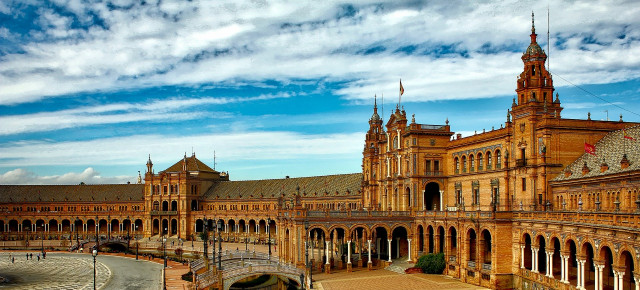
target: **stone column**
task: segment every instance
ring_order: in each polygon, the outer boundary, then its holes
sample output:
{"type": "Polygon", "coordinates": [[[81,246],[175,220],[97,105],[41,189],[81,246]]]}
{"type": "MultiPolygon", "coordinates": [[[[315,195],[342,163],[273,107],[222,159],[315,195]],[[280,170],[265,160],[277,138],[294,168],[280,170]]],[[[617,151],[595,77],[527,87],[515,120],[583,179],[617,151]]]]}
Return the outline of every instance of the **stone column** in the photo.
{"type": "Polygon", "coordinates": [[[577,260],[578,262],[578,288],[580,289],[584,289],[584,273],[585,275],[584,271],[586,262],[586,260],[577,260]]]}
{"type": "Polygon", "coordinates": [[[392,239],[388,239],[388,262],[392,262],[391,257],[392,252],[391,249],[391,245],[392,239]]]}
{"type": "Polygon", "coordinates": [[[351,242],[352,242],[351,240],[347,240],[348,249],[347,264],[351,264],[351,242]]]}
{"type": "Polygon", "coordinates": [[[620,287],[622,283],[619,283],[619,280],[621,280],[621,276],[619,271],[613,270],[614,280],[614,290],[621,290],[621,287],[620,287]]]}
{"type": "MultiPolygon", "coordinates": [[[[603,271],[604,265],[599,265],[594,263],[595,269],[596,269],[595,282],[595,288],[596,290],[600,290],[604,288],[602,286],[603,282],[602,280],[603,278],[603,271]]],[[[583,286],[584,284],[584,277],[583,279],[583,286]]]]}
{"type": "Polygon", "coordinates": [[[412,261],[411,256],[411,240],[413,239],[407,239],[408,243],[408,257],[407,262],[411,262],[412,261]]]}
{"type": "Polygon", "coordinates": [[[368,239],[367,242],[368,240],[368,263],[372,263],[371,258],[371,244],[372,240],[368,239]]]}
{"type": "Polygon", "coordinates": [[[440,209],[438,210],[443,211],[443,196],[444,190],[440,190],[439,192],[440,196],[440,209]]]}
{"type": "Polygon", "coordinates": [[[553,263],[553,251],[545,253],[547,254],[547,266],[546,268],[548,277],[553,278],[553,267],[552,269],[553,263]]]}
{"type": "Polygon", "coordinates": [[[564,283],[568,283],[567,274],[567,262],[568,256],[566,255],[561,255],[561,278],[560,282],[564,283]]]}
{"type": "Polygon", "coordinates": [[[622,290],[623,288],[623,278],[625,274],[626,273],[621,271],[619,272],[618,273],[618,287],[619,287],[618,289],[622,290]]]}
{"type": "Polygon", "coordinates": [[[524,262],[525,264],[525,251],[524,253],[525,246],[523,245],[520,246],[521,250],[521,269],[524,269],[525,267],[524,262]]]}
{"type": "Polygon", "coordinates": [[[635,286],[635,290],[640,290],[640,278],[638,278],[634,276],[635,286]]]}
{"type": "Polygon", "coordinates": [[[326,259],[326,263],[324,263],[328,265],[330,264],[329,259],[329,251],[330,253],[329,244],[330,243],[327,239],[327,241],[325,241],[326,251],[325,250],[326,259]]]}
{"type": "Polygon", "coordinates": [[[532,257],[532,272],[537,273],[539,273],[538,268],[538,256],[537,254],[539,250],[539,248],[537,248],[531,247],[532,257]]]}

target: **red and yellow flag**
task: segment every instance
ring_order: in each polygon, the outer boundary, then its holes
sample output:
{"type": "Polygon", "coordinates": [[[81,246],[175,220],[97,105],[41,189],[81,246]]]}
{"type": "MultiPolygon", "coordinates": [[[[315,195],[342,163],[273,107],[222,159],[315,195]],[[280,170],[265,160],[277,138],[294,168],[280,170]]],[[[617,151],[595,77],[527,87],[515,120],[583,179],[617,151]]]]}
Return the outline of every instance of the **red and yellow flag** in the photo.
{"type": "Polygon", "coordinates": [[[594,145],[584,142],[586,143],[584,145],[585,153],[593,154],[592,155],[596,156],[596,149],[594,145]]]}
{"type": "Polygon", "coordinates": [[[404,90],[401,80],[400,81],[400,96],[402,96],[404,92],[404,90]]]}
{"type": "Polygon", "coordinates": [[[623,134],[624,138],[629,139],[635,141],[636,141],[636,139],[627,134],[626,130],[623,129],[623,134]]]}

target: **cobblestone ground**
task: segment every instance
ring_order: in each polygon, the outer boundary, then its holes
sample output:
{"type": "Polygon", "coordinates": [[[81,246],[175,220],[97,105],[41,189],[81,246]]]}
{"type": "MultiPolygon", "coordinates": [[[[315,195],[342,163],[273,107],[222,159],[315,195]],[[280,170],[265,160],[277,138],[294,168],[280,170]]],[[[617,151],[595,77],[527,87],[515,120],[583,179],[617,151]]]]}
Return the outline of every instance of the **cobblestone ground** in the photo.
{"type": "Polygon", "coordinates": [[[328,290],[359,289],[405,289],[409,290],[414,289],[418,290],[429,289],[487,289],[464,283],[454,279],[441,275],[413,274],[401,274],[382,269],[370,271],[362,270],[347,273],[346,271],[329,274],[314,274],[314,289],[328,290]]]}
{"type": "MultiPolygon", "coordinates": [[[[93,289],[93,260],[91,256],[84,257],[60,256],[48,255],[46,260],[41,258],[39,262],[35,252],[33,258],[26,261],[25,252],[0,252],[0,276],[9,279],[8,283],[0,284],[0,288],[15,289],[93,289]],[[10,255],[15,257],[15,263],[10,262],[10,255]]],[[[110,269],[100,262],[96,262],[96,285],[98,289],[102,288],[111,278],[112,274],[110,269]]]]}

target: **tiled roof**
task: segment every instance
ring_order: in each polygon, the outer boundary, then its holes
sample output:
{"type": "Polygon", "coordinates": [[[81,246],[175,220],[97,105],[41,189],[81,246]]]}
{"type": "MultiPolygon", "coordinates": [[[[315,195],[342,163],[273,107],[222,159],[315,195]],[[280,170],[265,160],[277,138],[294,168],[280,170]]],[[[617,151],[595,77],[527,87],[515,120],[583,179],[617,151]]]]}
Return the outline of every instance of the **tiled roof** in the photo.
{"type": "Polygon", "coordinates": [[[623,130],[613,131],[606,135],[599,141],[595,144],[596,150],[596,155],[585,153],[571,164],[566,167],[553,181],[573,180],[583,178],[602,176],[632,171],[640,169],[640,126],[626,128],[627,135],[635,139],[635,141],[624,138],[623,130]],[[621,166],[621,161],[625,153],[631,165],[623,170],[621,166]],[[604,160],[608,167],[607,171],[601,172],[601,166],[604,160]],[[586,162],[589,172],[583,175],[583,169],[586,162]],[[564,175],[568,172],[572,173],[568,176],[564,175]]]}
{"type": "Polygon", "coordinates": [[[144,184],[108,184],[106,185],[0,185],[0,202],[5,203],[32,202],[62,202],[66,201],[73,202],[82,201],[80,202],[121,201],[142,201],[144,193],[144,184]]]}
{"type": "Polygon", "coordinates": [[[186,160],[187,164],[187,171],[191,171],[212,172],[217,172],[201,161],[195,157],[195,154],[190,157],[185,157],[168,168],[163,171],[168,172],[183,172],[183,161],[186,160]]]}
{"type": "Polygon", "coordinates": [[[205,199],[228,199],[277,198],[283,194],[287,197],[291,197],[299,191],[302,198],[309,197],[338,197],[342,196],[347,197],[359,196],[363,177],[361,173],[349,174],[308,177],[278,179],[239,181],[224,181],[215,183],[205,194],[205,199]]]}

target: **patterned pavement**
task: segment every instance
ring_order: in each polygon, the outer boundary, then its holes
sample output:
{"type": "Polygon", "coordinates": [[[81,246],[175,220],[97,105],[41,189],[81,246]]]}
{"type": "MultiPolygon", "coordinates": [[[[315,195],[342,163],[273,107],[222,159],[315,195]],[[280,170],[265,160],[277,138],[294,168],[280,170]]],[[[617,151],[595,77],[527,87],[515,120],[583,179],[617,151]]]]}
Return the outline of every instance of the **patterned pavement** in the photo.
{"type": "Polygon", "coordinates": [[[452,278],[441,275],[413,274],[401,274],[382,269],[370,271],[363,269],[350,273],[340,272],[329,274],[314,274],[314,289],[327,290],[366,289],[404,289],[409,290],[414,289],[418,290],[429,289],[487,289],[480,287],[464,283],[452,278]]]}
{"type": "MultiPolygon", "coordinates": [[[[0,252],[0,276],[9,279],[8,283],[0,284],[0,288],[23,289],[93,289],[93,260],[91,256],[82,257],[70,256],[60,256],[48,255],[46,259],[37,259],[37,252],[33,252],[34,254],[33,259],[26,260],[25,252],[0,252]],[[10,254],[15,258],[15,264],[10,261],[10,254]]],[[[111,279],[112,275],[111,270],[102,263],[98,261],[96,263],[96,288],[101,289],[111,279]]]]}

